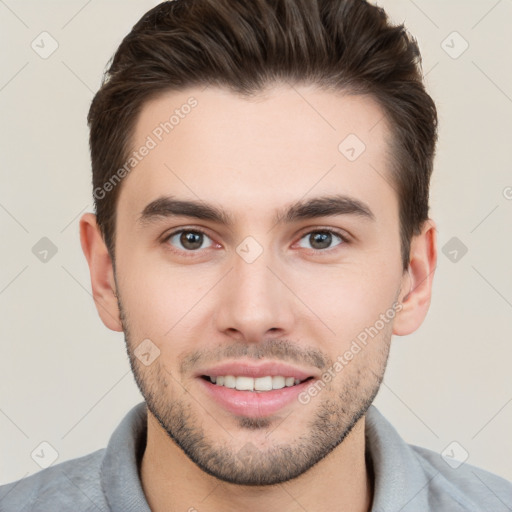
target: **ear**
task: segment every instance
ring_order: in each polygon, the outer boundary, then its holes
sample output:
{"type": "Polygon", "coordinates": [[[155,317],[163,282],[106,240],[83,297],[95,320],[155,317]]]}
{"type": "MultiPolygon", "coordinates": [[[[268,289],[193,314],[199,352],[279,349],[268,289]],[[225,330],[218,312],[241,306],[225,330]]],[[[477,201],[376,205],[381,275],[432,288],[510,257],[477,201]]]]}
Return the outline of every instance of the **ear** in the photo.
{"type": "Polygon", "coordinates": [[[430,304],[434,274],[437,264],[437,235],[436,224],[432,219],[428,219],[423,225],[421,233],[413,237],[411,241],[410,259],[409,266],[402,279],[402,287],[398,301],[403,307],[396,316],[393,326],[393,334],[401,336],[410,334],[419,328],[427,314],[430,304]]]}
{"type": "Polygon", "coordinates": [[[87,260],[90,272],[93,296],[97,310],[103,323],[110,329],[114,331],[123,331],[117,299],[112,261],[104,241],[100,230],[96,222],[96,216],[91,213],[85,213],[80,220],[80,237],[82,249],[87,260]]]}

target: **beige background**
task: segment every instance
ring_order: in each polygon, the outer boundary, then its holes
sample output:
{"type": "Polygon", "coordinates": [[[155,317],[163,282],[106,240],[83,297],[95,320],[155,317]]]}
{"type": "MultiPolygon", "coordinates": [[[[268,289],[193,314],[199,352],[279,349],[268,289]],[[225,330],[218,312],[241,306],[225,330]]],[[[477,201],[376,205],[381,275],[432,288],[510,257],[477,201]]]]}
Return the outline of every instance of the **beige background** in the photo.
{"type": "MultiPolygon", "coordinates": [[[[3,253],[0,268],[1,383],[0,404],[0,483],[18,479],[41,469],[30,455],[45,440],[59,453],[56,463],[105,447],[113,430],[130,407],[141,400],[128,365],[122,334],[109,332],[99,320],[90,293],[88,269],[79,244],[78,223],[80,213],[93,210],[86,115],[106,62],[132,25],[157,1],[56,1],[0,0],[0,130],[1,150],[0,217],[3,253]],[[58,42],[58,49],[45,60],[30,47],[45,30],[58,42]],[[59,251],[44,264],[33,254],[32,247],[43,237],[49,238],[59,251]]],[[[466,461],[512,480],[512,383],[511,374],[512,266],[512,179],[510,150],[512,131],[512,73],[510,65],[512,2],[491,0],[472,1],[388,0],[380,2],[398,22],[405,22],[422,47],[428,89],[438,104],[440,119],[440,140],[432,186],[432,217],[438,222],[439,258],[430,313],[420,330],[407,337],[394,337],[388,370],[375,404],[408,442],[441,452],[454,440],[470,454],[466,461]],[[455,263],[442,252],[454,249],[448,243],[454,237],[468,249],[455,263]],[[465,40],[470,46],[460,56],[465,40]]]]}

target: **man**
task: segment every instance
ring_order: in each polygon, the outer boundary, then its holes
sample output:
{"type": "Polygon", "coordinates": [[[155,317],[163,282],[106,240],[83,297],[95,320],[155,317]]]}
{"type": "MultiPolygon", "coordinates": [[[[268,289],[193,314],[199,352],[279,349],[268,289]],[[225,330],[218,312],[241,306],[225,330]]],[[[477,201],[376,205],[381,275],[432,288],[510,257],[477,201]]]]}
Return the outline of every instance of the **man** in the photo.
{"type": "Polygon", "coordinates": [[[90,268],[93,298],[106,327],[124,333],[132,370],[145,401],[128,413],[104,450],[60,464],[0,489],[1,510],[228,511],[498,511],[512,508],[512,483],[466,463],[454,471],[433,451],[406,444],[372,404],[384,376],[392,335],[406,336],[421,326],[429,307],[437,254],[435,222],[428,216],[428,196],[437,134],[437,109],[423,87],[418,47],[401,26],[391,26],[383,10],[361,0],[177,0],[160,4],[145,15],[121,44],[88,114],[96,215],[86,213],[80,221],[81,243],[90,268]]]}

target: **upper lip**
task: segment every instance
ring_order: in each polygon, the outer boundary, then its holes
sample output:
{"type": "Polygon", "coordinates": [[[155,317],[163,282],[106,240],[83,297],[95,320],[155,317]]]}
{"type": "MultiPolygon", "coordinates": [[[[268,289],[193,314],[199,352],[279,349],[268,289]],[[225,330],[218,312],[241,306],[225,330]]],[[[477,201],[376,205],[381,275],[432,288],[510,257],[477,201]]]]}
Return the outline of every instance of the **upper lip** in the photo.
{"type": "Polygon", "coordinates": [[[316,372],[301,369],[282,362],[267,361],[262,363],[257,364],[237,361],[238,362],[227,362],[216,365],[212,367],[198,370],[196,377],[207,376],[213,377],[230,375],[237,376],[246,376],[255,378],[267,376],[276,376],[293,377],[299,380],[304,380],[310,377],[315,377],[316,372]]]}

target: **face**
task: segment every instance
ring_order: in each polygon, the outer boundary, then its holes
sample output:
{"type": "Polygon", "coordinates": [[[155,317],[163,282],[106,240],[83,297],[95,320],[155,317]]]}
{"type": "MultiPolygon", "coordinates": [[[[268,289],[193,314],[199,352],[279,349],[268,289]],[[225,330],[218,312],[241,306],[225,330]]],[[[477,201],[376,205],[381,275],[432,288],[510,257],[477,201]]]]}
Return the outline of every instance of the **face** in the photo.
{"type": "MultiPolygon", "coordinates": [[[[161,427],[199,468],[223,481],[245,485],[275,484],[300,476],[337,447],[365,413],[377,393],[385,368],[404,275],[401,266],[397,194],[390,183],[388,144],[389,131],[381,109],[371,98],[321,91],[308,87],[276,86],[251,101],[214,87],[171,92],[145,105],[136,126],[133,149],[152,146],[123,181],[117,205],[115,283],[128,352],[134,375],[150,411],[161,427]],[[204,376],[240,375],[258,368],[279,387],[280,376],[300,376],[298,385],[260,392],[218,386],[204,376]],[[166,132],[161,125],[178,108],[173,127],[166,132]],[[216,368],[223,363],[236,363],[236,369],[216,368]]],[[[235,387],[252,386],[253,379],[236,379],[235,387]]]]}

